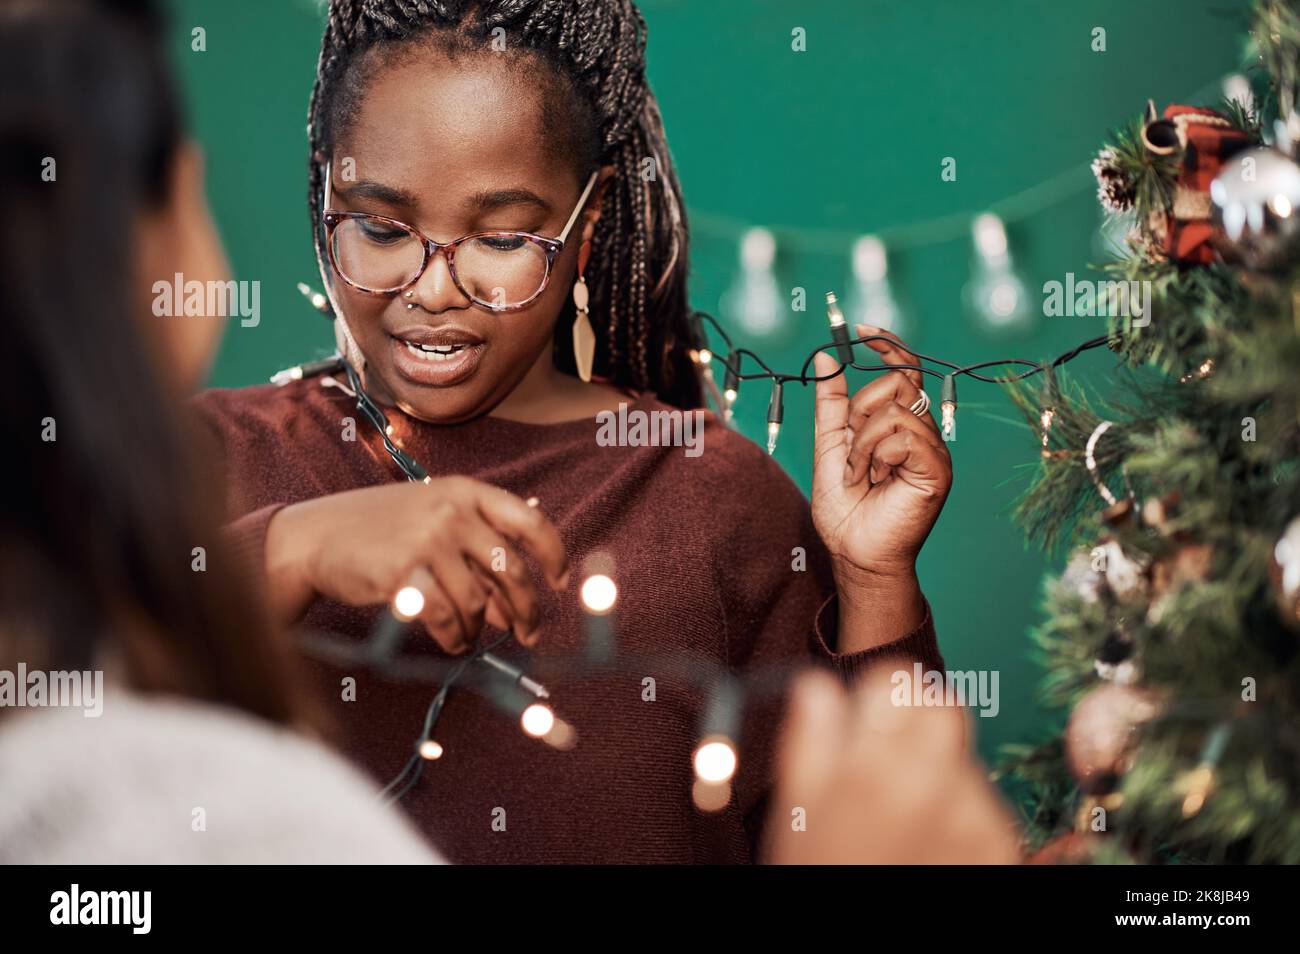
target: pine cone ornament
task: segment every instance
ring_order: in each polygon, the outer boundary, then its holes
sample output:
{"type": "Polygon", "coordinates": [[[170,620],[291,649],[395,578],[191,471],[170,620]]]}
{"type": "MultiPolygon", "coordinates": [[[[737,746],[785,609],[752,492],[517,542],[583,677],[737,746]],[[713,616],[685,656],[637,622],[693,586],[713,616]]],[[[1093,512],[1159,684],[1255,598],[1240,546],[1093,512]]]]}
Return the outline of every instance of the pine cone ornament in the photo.
{"type": "Polygon", "coordinates": [[[1136,190],[1133,183],[1117,165],[1117,151],[1109,146],[1101,150],[1091,163],[1091,169],[1098,183],[1098,200],[1108,213],[1118,215],[1128,212],[1133,208],[1136,197],[1136,190]]]}

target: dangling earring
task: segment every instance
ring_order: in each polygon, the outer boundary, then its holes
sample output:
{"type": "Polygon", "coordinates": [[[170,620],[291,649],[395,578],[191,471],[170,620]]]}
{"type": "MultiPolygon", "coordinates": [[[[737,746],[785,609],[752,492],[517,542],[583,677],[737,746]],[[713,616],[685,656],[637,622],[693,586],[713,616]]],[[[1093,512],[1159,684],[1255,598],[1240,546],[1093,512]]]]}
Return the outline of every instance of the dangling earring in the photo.
{"type": "Polygon", "coordinates": [[[589,297],[584,274],[591,250],[591,240],[585,240],[579,249],[577,270],[578,276],[573,288],[573,299],[577,313],[573,327],[573,350],[577,372],[582,381],[587,382],[591,381],[596,342],[588,311],[589,297]]]}

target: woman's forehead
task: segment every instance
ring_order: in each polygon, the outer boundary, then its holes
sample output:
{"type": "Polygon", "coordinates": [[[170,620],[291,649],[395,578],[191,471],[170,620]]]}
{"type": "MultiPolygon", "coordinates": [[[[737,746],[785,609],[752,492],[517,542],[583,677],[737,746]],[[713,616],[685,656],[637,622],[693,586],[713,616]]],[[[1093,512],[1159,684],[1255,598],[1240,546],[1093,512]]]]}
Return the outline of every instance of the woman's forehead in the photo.
{"type": "Polygon", "coordinates": [[[356,179],[378,182],[418,195],[435,189],[439,194],[468,194],[512,187],[540,193],[567,189],[571,173],[547,134],[543,94],[523,69],[512,68],[487,54],[450,60],[442,56],[406,57],[372,72],[335,151],[336,164],[344,157],[352,158],[356,179]]]}

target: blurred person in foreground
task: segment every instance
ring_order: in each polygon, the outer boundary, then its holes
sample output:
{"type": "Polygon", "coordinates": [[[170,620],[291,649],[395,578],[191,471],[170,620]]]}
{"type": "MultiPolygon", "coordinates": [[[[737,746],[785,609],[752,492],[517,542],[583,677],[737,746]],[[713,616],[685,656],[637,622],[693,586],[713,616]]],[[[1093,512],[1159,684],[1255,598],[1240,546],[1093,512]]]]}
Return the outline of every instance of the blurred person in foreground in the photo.
{"type": "Polygon", "coordinates": [[[223,544],[212,503],[221,497],[197,463],[174,409],[205,375],[221,328],[221,318],[154,317],[149,291],[157,278],[227,279],[227,262],[205,205],[201,156],[184,138],[155,18],[143,3],[16,0],[0,7],[0,310],[5,327],[7,367],[1,378],[3,444],[9,452],[0,520],[0,861],[11,863],[254,862],[427,862],[435,858],[403,818],[376,803],[370,783],[298,729],[307,724],[282,651],[256,600],[246,597],[237,554],[223,544]]]}

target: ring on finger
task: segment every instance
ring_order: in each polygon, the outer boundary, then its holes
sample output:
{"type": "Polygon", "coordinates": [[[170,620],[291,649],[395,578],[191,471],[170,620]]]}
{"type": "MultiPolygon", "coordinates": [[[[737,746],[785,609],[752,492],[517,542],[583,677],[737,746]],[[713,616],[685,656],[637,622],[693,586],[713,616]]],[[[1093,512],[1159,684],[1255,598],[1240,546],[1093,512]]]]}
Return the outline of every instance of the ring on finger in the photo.
{"type": "Polygon", "coordinates": [[[923,417],[927,415],[931,405],[931,401],[926,391],[921,388],[918,398],[909,406],[909,410],[918,417],[923,417]]]}

